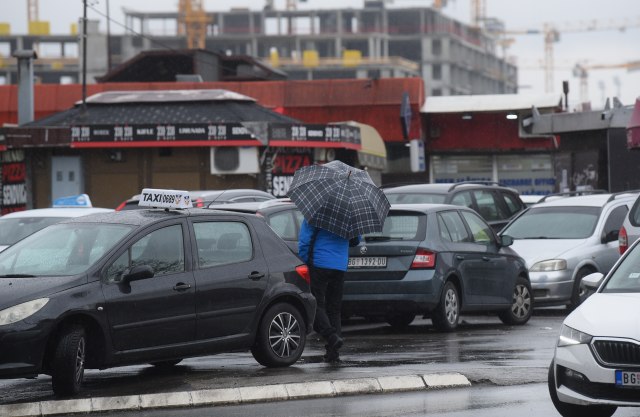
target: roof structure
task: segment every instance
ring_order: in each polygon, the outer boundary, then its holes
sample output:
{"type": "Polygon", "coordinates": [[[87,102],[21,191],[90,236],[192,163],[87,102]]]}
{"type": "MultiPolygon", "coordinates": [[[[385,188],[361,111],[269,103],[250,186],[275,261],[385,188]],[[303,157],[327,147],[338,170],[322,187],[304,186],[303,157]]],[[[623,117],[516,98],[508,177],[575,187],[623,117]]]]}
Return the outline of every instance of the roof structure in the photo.
{"type": "Polygon", "coordinates": [[[472,112],[493,112],[506,111],[529,110],[534,106],[539,109],[561,107],[562,97],[556,94],[527,95],[515,94],[495,94],[493,95],[469,95],[447,96],[435,96],[427,97],[420,111],[422,113],[449,113],[472,112]]]}

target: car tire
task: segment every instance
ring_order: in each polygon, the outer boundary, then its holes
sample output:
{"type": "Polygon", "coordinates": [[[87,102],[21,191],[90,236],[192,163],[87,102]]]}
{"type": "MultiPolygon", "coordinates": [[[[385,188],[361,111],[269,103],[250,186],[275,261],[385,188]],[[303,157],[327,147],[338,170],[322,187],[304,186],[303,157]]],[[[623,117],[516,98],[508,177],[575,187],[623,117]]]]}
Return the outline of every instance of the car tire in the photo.
{"type": "Polygon", "coordinates": [[[499,312],[498,316],[503,323],[510,325],[523,325],[527,323],[531,317],[533,312],[533,295],[530,282],[525,278],[521,276],[517,278],[513,293],[513,300],[510,308],[499,312]]]}
{"type": "Polygon", "coordinates": [[[415,314],[410,312],[404,312],[402,313],[397,313],[386,316],[385,321],[392,327],[396,329],[402,329],[408,327],[415,318],[415,314]]]}
{"type": "Polygon", "coordinates": [[[564,417],[609,417],[613,415],[617,408],[616,406],[602,405],[598,405],[586,406],[562,402],[557,395],[555,375],[554,370],[555,366],[553,360],[548,371],[548,387],[550,396],[553,404],[557,411],[564,417]]]}
{"type": "Polygon", "coordinates": [[[84,328],[78,324],[62,329],[62,330],[54,349],[51,365],[52,386],[55,395],[60,396],[69,396],[77,394],[80,390],[83,381],[87,342],[84,328]]]}
{"type": "Polygon", "coordinates": [[[170,368],[178,364],[183,360],[181,359],[173,359],[175,360],[170,360],[151,362],[150,364],[158,368],[160,368],[165,369],[170,368]]]}
{"type": "Polygon", "coordinates": [[[460,301],[458,291],[455,285],[451,281],[447,281],[444,286],[439,304],[433,312],[431,317],[434,327],[439,331],[446,332],[450,332],[457,329],[460,311],[460,301]]]}
{"type": "Polygon", "coordinates": [[[306,338],[306,326],[301,314],[295,307],[286,303],[278,303],[269,308],[261,319],[254,344],[250,350],[257,362],[267,367],[283,367],[292,365],[299,359],[304,349],[306,338]]]}
{"type": "Polygon", "coordinates": [[[586,298],[586,294],[581,291],[581,285],[582,279],[593,272],[591,269],[585,268],[581,268],[576,275],[573,286],[572,294],[569,306],[568,307],[569,310],[573,310],[579,306],[586,298]]]}

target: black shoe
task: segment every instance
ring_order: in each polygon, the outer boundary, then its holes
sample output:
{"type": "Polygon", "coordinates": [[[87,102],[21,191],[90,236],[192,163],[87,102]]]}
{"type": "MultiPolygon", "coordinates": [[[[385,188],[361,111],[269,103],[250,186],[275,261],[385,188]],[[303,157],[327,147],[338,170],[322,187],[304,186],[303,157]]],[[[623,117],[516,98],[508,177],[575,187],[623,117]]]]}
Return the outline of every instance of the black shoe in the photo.
{"type": "Polygon", "coordinates": [[[326,354],[323,357],[324,362],[334,364],[340,363],[342,362],[340,358],[339,353],[337,350],[327,350],[326,354]]]}
{"type": "Polygon", "coordinates": [[[336,351],[340,349],[343,345],[344,341],[341,337],[334,333],[329,337],[328,342],[328,350],[330,349],[336,351]]]}

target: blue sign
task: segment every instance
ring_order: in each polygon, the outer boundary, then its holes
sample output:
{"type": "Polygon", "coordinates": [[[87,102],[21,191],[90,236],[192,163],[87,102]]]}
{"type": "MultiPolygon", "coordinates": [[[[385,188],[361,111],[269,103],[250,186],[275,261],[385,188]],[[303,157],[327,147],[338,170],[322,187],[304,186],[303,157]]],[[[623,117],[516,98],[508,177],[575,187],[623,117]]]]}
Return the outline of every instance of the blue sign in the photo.
{"type": "Polygon", "coordinates": [[[59,208],[64,207],[92,207],[91,201],[87,193],[78,195],[63,197],[56,199],[53,203],[53,207],[59,208]]]}

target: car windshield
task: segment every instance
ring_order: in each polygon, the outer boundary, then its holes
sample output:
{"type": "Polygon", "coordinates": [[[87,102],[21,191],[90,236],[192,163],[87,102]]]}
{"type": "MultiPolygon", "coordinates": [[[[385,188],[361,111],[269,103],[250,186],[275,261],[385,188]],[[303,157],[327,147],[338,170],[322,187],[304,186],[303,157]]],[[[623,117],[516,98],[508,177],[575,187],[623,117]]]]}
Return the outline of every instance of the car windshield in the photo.
{"type": "Polygon", "coordinates": [[[424,227],[420,227],[421,219],[425,216],[418,213],[414,214],[400,214],[390,213],[385,220],[382,232],[366,234],[364,237],[366,241],[387,240],[422,240],[423,232],[424,227]]]}
{"type": "Polygon", "coordinates": [[[609,279],[605,284],[602,290],[603,293],[613,293],[640,292],[640,246],[635,246],[627,255],[611,275],[609,279]]]}
{"type": "Polygon", "coordinates": [[[12,245],[18,241],[48,226],[59,222],[65,219],[64,217],[15,217],[13,218],[0,218],[0,245],[12,245]]]}
{"type": "Polygon", "coordinates": [[[43,229],[31,235],[0,253],[0,277],[66,276],[83,273],[119,242],[126,235],[134,228],[128,225],[99,223],[62,223],[43,229]]]}
{"type": "Polygon", "coordinates": [[[438,194],[416,193],[402,193],[404,194],[396,193],[387,193],[386,196],[390,203],[395,204],[399,203],[408,204],[415,204],[430,203],[441,204],[445,202],[446,196],[445,194],[438,194]]]}
{"type": "Polygon", "coordinates": [[[516,239],[584,239],[592,235],[602,208],[595,207],[555,206],[557,207],[533,207],[515,220],[501,232],[501,235],[508,235],[516,239]]]}

